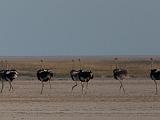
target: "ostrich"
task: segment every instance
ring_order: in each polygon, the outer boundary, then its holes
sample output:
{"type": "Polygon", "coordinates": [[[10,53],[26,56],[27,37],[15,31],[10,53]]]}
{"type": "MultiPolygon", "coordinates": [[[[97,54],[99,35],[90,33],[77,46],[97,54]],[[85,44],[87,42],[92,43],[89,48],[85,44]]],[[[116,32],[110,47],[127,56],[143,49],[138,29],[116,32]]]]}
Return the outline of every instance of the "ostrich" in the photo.
{"type": "MultiPolygon", "coordinates": [[[[0,75],[2,83],[1,93],[2,93],[4,86],[4,80],[7,81],[8,81],[10,86],[9,90],[10,92],[12,88],[13,91],[12,81],[17,78],[18,74],[18,72],[14,69],[10,69],[4,70],[5,69],[1,70],[0,71],[0,75]]],[[[7,61],[5,61],[6,63],[6,67],[7,65],[7,61]]]]}
{"type": "Polygon", "coordinates": [[[158,92],[158,88],[156,80],[160,80],[160,69],[155,69],[153,66],[153,58],[150,58],[151,62],[151,67],[150,76],[153,81],[154,79],[154,81],[156,88],[156,93],[155,93],[157,96],[158,92]]]}
{"type": "MultiPolygon", "coordinates": [[[[75,64],[73,58],[72,61],[72,68],[70,72],[70,75],[72,79],[75,83],[76,84],[72,86],[72,92],[73,90],[78,84],[79,79],[79,75],[77,74],[79,74],[79,70],[75,70],[74,66],[75,68],[75,64]]],[[[80,58],[79,61],[80,63],[80,58]]]]}
{"type": "MultiPolygon", "coordinates": [[[[75,81],[75,85],[73,86],[72,87],[72,92],[73,90],[76,86],[77,86],[79,81],[81,82],[82,89],[82,93],[83,95],[84,83],[86,83],[86,89],[88,87],[88,83],[90,79],[93,79],[93,73],[91,71],[87,70],[85,70],[81,69],[81,63],[80,65],[80,70],[77,70],[73,69],[70,71],[70,75],[73,81],[75,81]]],[[[74,63],[74,60],[71,61],[74,63]]],[[[79,61],[80,63],[80,58],[79,61]]]]}
{"type": "Polygon", "coordinates": [[[12,89],[13,91],[13,87],[11,82],[15,79],[17,78],[18,72],[14,69],[10,69],[12,70],[3,70],[1,71],[2,77],[2,86],[1,93],[3,91],[4,85],[3,80],[4,80],[8,81],[10,86],[9,91],[12,89]]]}
{"type": "Polygon", "coordinates": [[[88,88],[88,81],[89,83],[90,79],[93,79],[93,74],[91,70],[79,70],[79,79],[81,82],[82,88],[82,92],[83,94],[84,83],[86,83],[86,88],[88,88]]]}
{"type": "MultiPolygon", "coordinates": [[[[39,81],[41,81],[42,86],[41,91],[41,95],[43,91],[44,83],[45,82],[49,81],[50,88],[51,90],[51,82],[50,84],[51,79],[53,76],[53,72],[52,71],[48,69],[43,69],[42,67],[44,66],[41,66],[41,70],[40,68],[37,72],[37,77],[39,81]]],[[[43,63],[42,59],[41,62],[43,63]]]]}
{"type": "Polygon", "coordinates": [[[74,88],[78,85],[78,81],[80,81],[79,78],[79,71],[77,70],[72,69],[70,72],[70,75],[72,79],[75,83],[76,84],[72,86],[72,92],[74,88]]]}
{"type": "Polygon", "coordinates": [[[53,76],[53,72],[51,70],[45,69],[39,69],[37,72],[37,76],[38,80],[40,80],[42,84],[41,93],[42,95],[44,85],[44,81],[45,82],[49,81],[50,88],[51,90],[51,82],[50,84],[51,79],[53,76]]]}
{"type": "Polygon", "coordinates": [[[123,89],[124,94],[125,92],[125,90],[123,86],[123,80],[126,79],[127,75],[128,77],[128,71],[126,69],[118,68],[118,66],[117,62],[118,58],[115,58],[116,65],[116,69],[113,70],[113,73],[114,79],[119,80],[120,84],[120,90],[123,89]]]}

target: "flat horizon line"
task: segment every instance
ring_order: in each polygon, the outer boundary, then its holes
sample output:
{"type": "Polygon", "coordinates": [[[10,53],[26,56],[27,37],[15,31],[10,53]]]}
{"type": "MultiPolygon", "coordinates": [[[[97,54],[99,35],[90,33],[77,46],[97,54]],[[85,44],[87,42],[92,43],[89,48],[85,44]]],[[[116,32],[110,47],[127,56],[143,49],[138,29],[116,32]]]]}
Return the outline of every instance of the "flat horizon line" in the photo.
{"type": "Polygon", "coordinates": [[[0,60],[8,59],[9,60],[15,60],[19,59],[23,60],[36,59],[43,59],[50,60],[55,59],[59,60],[68,59],[80,59],[78,58],[83,59],[106,59],[110,60],[115,58],[116,57],[120,58],[122,60],[135,60],[148,59],[148,60],[152,57],[154,59],[160,59],[160,55],[57,55],[53,56],[0,56],[0,60]]]}

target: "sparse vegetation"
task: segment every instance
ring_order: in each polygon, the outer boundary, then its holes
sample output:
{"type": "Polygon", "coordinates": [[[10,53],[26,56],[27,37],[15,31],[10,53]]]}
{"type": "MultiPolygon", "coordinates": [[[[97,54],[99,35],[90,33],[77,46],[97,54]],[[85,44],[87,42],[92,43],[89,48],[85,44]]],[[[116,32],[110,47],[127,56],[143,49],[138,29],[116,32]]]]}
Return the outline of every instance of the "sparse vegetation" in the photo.
{"type": "MultiPolygon", "coordinates": [[[[115,64],[113,60],[97,59],[92,59],[89,58],[82,60],[82,68],[90,69],[94,72],[94,76],[96,77],[103,78],[108,77],[112,77],[112,71],[115,67],[115,64]]],[[[120,61],[119,62],[119,67],[124,67],[128,69],[130,77],[136,78],[137,77],[148,77],[149,75],[150,65],[150,61],[144,60],[122,60],[120,61]]],[[[31,77],[29,78],[35,77],[36,71],[41,67],[41,63],[40,60],[28,60],[30,59],[25,60],[21,60],[17,59],[19,60],[8,60],[11,68],[16,68],[20,74],[18,75],[21,77],[31,77]]],[[[49,69],[53,70],[58,78],[63,78],[63,77],[67,78],[69,77],[69,73],[72,68],[72,63],[71,59],[61,59],[59,60],[55,59],[51,59],[49,60],[44,62],[44,67],[49,69]]],[[[77,61],[74,66],[75,69],[79,69],[80,67],[79,63],[77,61]]],[[[156,67],[160,67],[160,62],[157,61],[155,64],[156,67]]]]}

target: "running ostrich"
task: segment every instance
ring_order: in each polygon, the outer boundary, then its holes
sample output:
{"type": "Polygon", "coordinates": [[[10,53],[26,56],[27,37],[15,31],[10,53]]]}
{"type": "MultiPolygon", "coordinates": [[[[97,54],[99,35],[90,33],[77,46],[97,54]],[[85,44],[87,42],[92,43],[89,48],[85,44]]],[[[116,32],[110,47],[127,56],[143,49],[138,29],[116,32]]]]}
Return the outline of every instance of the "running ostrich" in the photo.
{"type": "MultiPolygon", "coordinates": [[[[73,81],[75,81],[75,85],[73,86],[72,87],[72,92],[73,90],[76,86],[77,86],[79,81],[81,82],[82,89],[82,93],[83,95],[84,85],[86,82],[86,88],[88,88],[88,81],[89,83],[90,79],[93,79],[93,72],[92,74],[91,70],[83,70],[81,67],[81,62],[80,64],[80,70],[77,70],[73,69],[73,66],[72,69],[70,72],[70,75],[73,81]]],[[[72,60],[73,65],[74,64],[74,60],[72,60]]],[[[80,58],[79,61],[80,63],[80,58]]]]}
{"type": "MultiPolygon", "coordinates": [[[[3,67],[3,70],[0,70],[0,75],[2,84],[1,93],[2,93],[4,86],[4,80],[9,82],[10,87],[9,90],[10,92],[12,88],[13,91],[12,81],[17,78],[18,72],[17,73],[16,69],[8,69],[7,67],[6,71],[3,67]]],[[[4,62],[6,62],[6,66],[8,66],[7,63],[7,61],[4,62]]]]}
{"type": "Polygon", "coordinates": [[[160,69],[155,69],[153,65],[153,58],[150,58],[151,62],[151,67],[150,76],[152,80],[154,80],[155,85],[156,89],[156,93],[155,93],[157,96],[158,92],[158,88],[157,81],[155,80],[160,80],[160,69]]]}
{"type": "Polygon", "coordinates": [[[49,81],[50,88],[51,90],[51,82],[50,84],[51,79],[53,76],[53,72],[52,71],[48,69],[44,69],[43,66],[43,60],[41,60],[42,66],[41,65],[41,69],[38,70],[37,73],[37,77],[39,81],[41,81],[42,86],[40,94],[41,93],[42,94],[44,85],[44,81],[45,82],[49,81]]]}
{"type": "MultiPolygon", "coordinates": [[[[72,86],[72,92],[74,88],[78,85],[78,81],[80,81],[79,78],[79,70],[75,70],[74,66],[75,68],[75,64],[73,58],[72,61],[72,68],[70,72],[70,75],[72,79],[75,83],[76,84],[72,86]]],[[[80,63],[80,58],[79,61],[80,63]]],[[[81,70],[81,65],[80,68],[81,70]]]]}
{"type": "Polygon", "coordinates": [[[118,66],[117,62],[118,58],[115,58],[116,67],[117,68],[113,70],[113,73],[114,79],[119,80],[120,84],[120,90],[123,89],[124,94],[125,92],[125,88],[123,86],[123,80],[127,78],[128,74],[127,70],[126,69],[118,68],[118,66]]]}

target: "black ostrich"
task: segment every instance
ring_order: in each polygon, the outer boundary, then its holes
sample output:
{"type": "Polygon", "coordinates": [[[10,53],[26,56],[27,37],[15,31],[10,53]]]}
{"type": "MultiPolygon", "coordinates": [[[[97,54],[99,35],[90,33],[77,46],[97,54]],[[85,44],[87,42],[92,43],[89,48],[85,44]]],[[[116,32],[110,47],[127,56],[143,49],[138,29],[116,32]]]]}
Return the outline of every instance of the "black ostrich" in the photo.
{"type": "Polygon", "coordinates": [[[86,83],[86,88],[88,88],[88,83],[92,78],[93,80],[93,74],[91,70],[80,70],[79,75],[79,79],[81,82],[82,88],[82,92],[83,94],[84,83],[86,83]]]}
{"type": "Polygon", "coordinates": [[[79,78],[79,71],[77,70],[73,70],[73,68],[70,72],[70,75],[72,79],[75,83],[76,84],[72,86],[72,92],[74,88],[78,85],[78,81],[80,81],[79,78]]]}
{"type": "MultiPolygon", "coordinates": [[[[79,70],[75,70],[74,66],[75,68],[75,62],[72,58],[72,68],[70,72],[70,76],[71,78],[75,83],[76,84],[72,86],[72,92],[74,88],[78,85],[78,81],[80,81],[79,78],[79,70]]],[[[80,63],[80,58],[79,61],[80,63]]],[[[81,69],[81,66],[80,67],[81,69]]]]}
{"type": "Polygon", "coordinates": [[[127,78],[128,74],[128,71],[126,69],[118,68],[118,66],[117,62],[118,58],[115,58],[116,65],[116,69],[113,70],[113,75],[114,79],[119,80],[120,84],[120,90],[123,89],[124,94],[125,92],[125,88],[123,86],[123,80],[127,78]]]}
{"type": "Polygon", "coordinates": [[[51,82],[50,84],[51,79],[53,76],[53,72],[51,70],[47,69],[39,69],[37,72],[37,76],[38,80],[40,80],[42,84],[41,93],[42,95],[44,85],[44,81],[45,82],[49,81],[50,88],[51,90],[51,82]]]}
{"type": "Polygon", "coordinates": [[[12,88],[13,91],[12,81],[17,78],[18,72],[14,69],[10,69],[12,70],[0,70],[0,74],[2,83],[1,93],[2,93],[4,86],[4,80],[9,82],[10,87],[9,90],[10,92],[12,88]]]}
{"type": "MultiPolygon", "coordinates": [[[[90,79],[93,79],[93,72],[92,74],[91,70],[82,70],[80,67],[80,70],[77,70],[73,69],[73,66],[71,72],[70,70],[70,75],[73,81],[75,81],[75,85],[72,86],[72,92],[73,90],[76,86],[77,86],[79,81],[81,82],[82,89],[82,93],[83,95],[84,83],[86,83],[86,88],[88,88],[88,81],[89,83],[90,79]]],[[[74,60],[71,61],[74,62],[74,60]]],[[[80,63],[80,58],[79,61],[80,63]]],[[[80,66],[81,68],[81,65],[80,66]]]]}
{"type": "Polygon", "coordinates": [[[81,64],[81,59],[79,58],[78,60],[79,64],[79,68],[80,66],[79,70],[75,70],[74,68],[75,64],[74,62],[76,61],[72,60],[72,70],[70,71],[70,75],[72,79],[75,83],[76,84],[72,86],[72,92],[73,90],[78,84],[78,82],[81,82],[82,90],[82,95],[83,93],[84,85],[86,82],[86,90],[88,87],[88,83],[90,79],[93,79],[93,73],[89,70],[84,70],[80,67],[82,67],[81,64]]]}
{"type": "Polygon", "coordinates": [[[160,69],[155,69],[153,66],[153,58],[150,58],[151,62],[151,69],[150,74],[150,78],[154,81],[156,89],[156,94],[155,92],[156,96],[158,93],[158,89],[157,80],[160,80],[160,69]]]}

